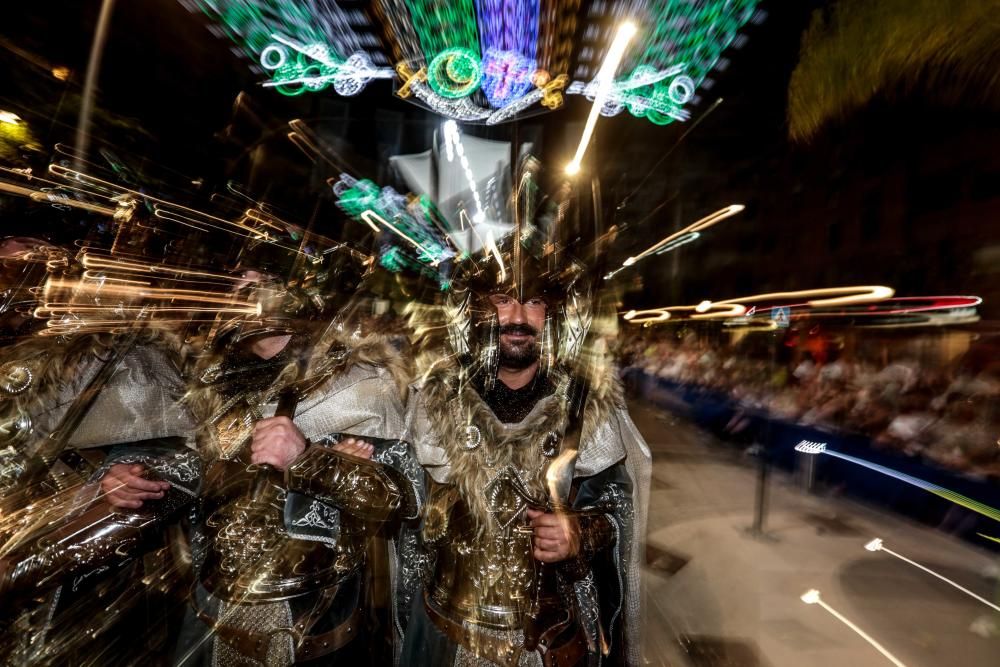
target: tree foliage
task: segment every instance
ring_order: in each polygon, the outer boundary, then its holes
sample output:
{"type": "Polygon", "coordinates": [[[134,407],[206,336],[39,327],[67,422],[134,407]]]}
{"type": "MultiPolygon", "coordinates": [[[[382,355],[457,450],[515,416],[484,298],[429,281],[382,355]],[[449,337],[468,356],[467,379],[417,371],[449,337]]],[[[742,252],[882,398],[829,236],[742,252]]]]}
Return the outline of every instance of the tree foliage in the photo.
{"type": "Polygon", "coordinates": [[[813,137],[825,124],[846,118],[878,96],[895,97],[915,94],[941,105],[971,105],[994,109],[1000,106],[1000,69],[997,65],[1000,54],[1000,0],[840,0],[830,9],[816,11],[803,38],[799,62],[789,84],[788,120],[790,136],[797,141],[813,137]]]}

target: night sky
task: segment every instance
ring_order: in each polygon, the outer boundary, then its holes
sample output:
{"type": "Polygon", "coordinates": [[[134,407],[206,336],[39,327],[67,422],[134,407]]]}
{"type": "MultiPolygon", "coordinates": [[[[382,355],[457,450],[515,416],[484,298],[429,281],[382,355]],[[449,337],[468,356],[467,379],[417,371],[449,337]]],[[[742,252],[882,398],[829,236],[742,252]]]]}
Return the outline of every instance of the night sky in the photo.
{"type": "MultiPolygon", "coordinates": [[[[934,203],[920,200],[923,184],[958,178],[962,202],[998,169],[972,154],[958,164],[947,148],[971,133],[983,144],[997,146],[988,116],[971,109],[938,109],[930,96],[917,94],[873,105],[803,145],[787,139],[788,78],[797,63],[802,33],[813,11],[828,4],[815,0],[795,3],[764,2],[765,22],[745,25],[746,46],[725,52],[731,66],[713,74],[714,86],[701,90],[690,121],[660,127],[626,114],[601,120],[588,158],[601,182],[603,226],[617,225],[626,232],[611,255],[613,264],[701,217],[733,202],[747,205],[745,215],[710,231],[696,244],[649,263],[629,282],[628,302],[649,306],[727,297],[751,290],[801,288],[857,283],[890,283],[903,293],[978,293],[989,289],[974,253],[992,239],[981,214],[996,210],[996,201],[954,209],[949,220],[932,214],[934,203]],[[894,190],[884,187],[896,179],[904,183],[894,190]],[[720,96],[724,101],[699,121],[720,96]]],[[[372,82],[358,97],[345,100],[329,92],[288,98],[260,87],[246,60],[233,53],[230,43],[209,33],[203,16],[191,13],[174,0],[117,2],[99,81],[99,107],[132,125],[135,132],[102,131],[95,143],[107,142],[181,190],[200,177],[206,189],[218,188],[229,179],[252,184],[254,192],[299,216],[316,215],[307,163],[282,138],[292,117],[336,126],[341,148],[363,175],[382,175],[387,150],[414,151],[425,149],[427,133],[439,121],[425,111],[393,97],[389,81],[372,82]],[[246,164],[250,148],[269,141],[272,171],[250,175],[246,164]],[[386,145],[379,132],[387,112],[404,124],[400,145],[386,145]]],[[[41,115],[58,111],[55,121],[36,119],[43,145],[73,141],[74,105],[59,104],[64,92],[79,91],[100,3],[96,0],[47,0],[8,7],[1,35],[7,48],[0,49],[0,103],[22,108],[27,101],[41,115]],[[24,58],[24,51],[52,65],[68,65],[74,72],[67,87],[24,58]]],[[[539,137],[542,162],[557,168],[571,153],[590,104],[572,95],[561,110],[497,128],[467,126],[463,131],[491,138],[539,137]]]]}

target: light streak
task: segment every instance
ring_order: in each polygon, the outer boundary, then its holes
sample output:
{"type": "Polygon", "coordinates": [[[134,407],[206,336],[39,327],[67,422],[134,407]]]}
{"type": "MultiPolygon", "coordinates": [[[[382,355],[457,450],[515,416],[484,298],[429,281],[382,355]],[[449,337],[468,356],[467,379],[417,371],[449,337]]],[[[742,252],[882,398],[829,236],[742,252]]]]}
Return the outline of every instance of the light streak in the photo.
{"type": "Polygon", "coordinates": [[[703,84],[712,70],[723,65],[722,53],[736,40],[737,31],[753,17],[758,0],[700,0],[696,2],[670,2],[644,3],[643,8],[650,26],[645,39],[639,46],[640,54],[631,76],[635,77],[643,72],[663,70],[677,63],[684,63],[684,74],[670,81],[663,80],[633,89],[622,95],[616,112],[626,108],[634,115],[659,125],[690,118],[689,112],[681,107],[693,98],[695,90],[703,84]]]}
{"type": "Polygon", "coordinates": [[[717,303],[725,303],[779,299],[792,299],[803,298],[807,299],[806,305],[816,308],[840,305],[869,303],[887,299],[894,295],[894,289],[890,287],[874,285],[876,286],[864,286],[823,288],[797,291],[768,293],[745,298],[731,299],[717,303]]]}
{"type": "Polygon", "coordinates": [[[897,667],[906,667],[906,665],[900,661],[872,637],[866,633],[859,627],[837,611],[823,600],[820,595],[820,591],[814,589],[810,589],[803,594],[800,598],[803,602],[810,605],[817,604],[861,637],[897,667]]]}
{"type": "Polygon", "coordinates": [[[573,175],[579,172],[583,158],[596,125],[597,119],[613,86],[615,73],[623,57],[629,42],[637,32],[636,24],[626,21],[619,26],[615,38],[610,47],[601,68],[597,74],[598,88],[590,113],[587,120],[574,158],[566,167],[567,175],[573,175]]]}
{"type": "Polygon", "coordinates": [[[493,256],[497,263],[499,268],[499,273],[498,284],[503,284],[506,280],[506,271],[504,266],[503,257],[495,241],[493,233],[491,229],[487,229],[486,239],[484,245],[489,253],[493,256]]]}
{"type": "Polygon", "coordinates": [[[85,269],[114,271],[118,272],[163,275],[170,276],[175,278],[186,277],[206,278],[223,283],[240,283],[244,281],[243,277],[229,274],[188,268],[178,266],[161,264],[154,264],[143,261],[132,261],[121,259],[116,255],[104,254],[94,249],[89,249],[80,255],[80,263],[85,269]]]}
{"type": "MultiPolygon", "coordinates": [[[[738,317],[748,314],[746,304],[766,300],[795,299],[808,299],[803,305],[813,308],[817,308],[832,305],[873,303],[889,298],[895,293],[892,288],[884,286],[848,286],[761,294],[709,302],[711,312],[698,312],[698,308],[701,304],[694,306],[671,306],[643,311],[650,313],[661,311],[695,311],[691,319],[702,319],[738,317]]],[[[625,267],[634,264],[638,257],[633,257],[626,260],[625,267]]],[[[754,306],[754,313],[761,309],[754,306]]]]}
{"type": "Polygon", "coordinates": [[[457,124],[454,120],[447,120],[442,127],[442,134],[444,141],[446,152],[446,157],[449,162],[453,162],[455,154],[454,145],[459,142],[457,124]]]}
{"type": "MultiPolygon", "coordinates": [[[[235,222],[119,185],[90,175],[84,172],[53,163],[48,166],[49,172],[72,183],[82,183],[88,186],[116,193],[114,197],[110,199],[120,206],[115,212],[132,206],[131,201],[145,201],[153,204],[153,212],[156,217],[201,230],[209,228],[257,240],[265,241],[290,253],[303,256],[311,262],[318,261],[314,257],[303,252],[295,245],[281,243],[265,232],[247,227],[243,222],[248,219],[259,221],[270,220],[257,213],[247,214],[239,221],[235,222]],[[128,200],[121,199],[128,194],[128,200]]],[[[316,235],[317,239],[330,243],[329,239],[316,235]]]]}
{"type": "Polygon", "coordinates": [[[660,322],[668,320],[671,316],[668,309],[653,309],[649,310],[631,310],[626,313],[623,318],[635,324],[645,323],[660,322]]]}
{"type": "MultiPolygon", "coordinates": [[[[847,310],[819,313],[817,315],[825,317],[845,316],[858,317],[874,317],[888,315],[897,315],[929,312],[941,310],[970,309],[974,308],[982,303],[982,298],[975,296],[927,296],[925,297],[898,297],[891,299],[893,304],[884,309],[871,307],[863,310],[847,310]],[[930,302],[925,305],[910,306],[905,304],[915,302],[930,302]]],[[[809,304],[789,304],[793,308],[809,304]]]]}
{"type": "Polygon", "coordinates": [[[373,211],[369,210],[361,213],[360,217],[363,221],[377,229],[376,222],[383,225],[424,253],[427,257],[432,256],[431,252],[417,241],[406,234],[396,226],[390,223],[373,211]]]}
{"type": "Polygon", "coordinates": [[[985,539],[1000,543],[1000,538],[990,536],[980,533],[977,532],[977,535],[984,538],[985,539]]]}
{"type": "Polygon", "coordinates": [[[690,315],[691,319],[713,319],[739,317],[744,316],[746,312],[746,306],[736,303],[709,302],[702,311],[697,310],[702,304],[694,307],[695,314],[690,315]]]}
{"type": "Polygon", "coordinates": [[[17,125],[21,124],[22,120],[18,115],[12,112],[4,110],[0,110],[0,122],[13,125],[17,125]]]}
{"type": "Polygon", "coordinates": [[[122,278],[110,277],[102,273],[97,273],[89,271],[83,271],[83,279],[91,281],[97,281],[110,282],[123,285],[146,286],[153,286],[149,281],[133,280],[122,278]]]}
{"type": "MultiPolygon", "coordinates": [[[[647,66],[637,67],[629,77],[615,81],[606,98],[600,113],[605,116],[615,116],[627,108],[637,117],[645,117],[657,124],[665,124],[674,120],[687,121],[690,117],[690,112],[680,107],[692,99],[695,87],[694,83],[690,78],[682,74],[685,64],[681,63],[659,71],[647,66]],[[641,89],[650,87],[672,78],[663,90],[655,93],[640,93],[641,89]]],[[[580,94],[593,101],[599,91],[599,83],[596,79],[589,82],[575,81],[567,88],[567,94],[580,94]]]]}
{"type": "Polygon", "coordinates": [[[948,489],[878,464],[829,449],[826,444],[807,441],[803,441],[796,445],[795,450],[805,454],[819,455],[824,454],[847,461],[894,478],[905,483],[912,485],[994,520],[1000,522],[1000,511],[985,504],[948,489]]]}
{"type": "MultiPolygon", "coordinates": [[[[783,300],[797,300],[792,303],[779,304],[793,310],[811,308],[810,317],[826,318],[837,317],[870,318],[885,316],[962,310],[959,316],[941,320],[940,324],[954,323],[958,321],[974,321],[979,317],[971,309],[983,302],[980,297],[968,296],[894,297],[892,288],[884,286],[855,286],[770,293],[717,301],[712,303],[725,305],[750,303],[768,300],[775,301],[769,305],[752,306],[745,314],[748,318],[759,313],[766,314],[783,300]],[[820,309],[839,305],[854,306],[855,309],[828,311],[820,309]],[[872,305],[890,300],[892,304],[885,307],[872,305]],[[911,302],[921,302],[927,305],[906,305],[911,302]],[[866,304],[864,309],[856,308],[866,304]]],[[[624,266],[607,274],[604,280],[610,280],[636,259],[631,257],[624,266]]],[[[927,319],[910,324],[896,324],[884,326],[924,326],[935,321],[927,319]]],[[[656,253],[660,254],[673,249],[669,244],[656,253]]],[[[687,307],[670,307],[677,310],[691,309],[687,307]]],[[[879,325],[857,324],[857,326],[883,326],[879,325]]]]}
{"type": "Polygon", "coordinates": [[[62,196],[52,194],[38,189],[26,187],[0,181],[0,191],[27,197],[38,203],[49,203],[54,205],[67,206],[114,217],[118,209],[93,204],[62,196]]]}
{"type": "Polygon", "coordinates": [[[656,255],[662,255],[674,250],[682,246],[692,242],[700,238],[700,232],[690,232],[673,240],[662,247],[655,252],[656,255]]]}
{"type": "MultiPolygon", "coordinates": [[[[259,303],[234,300],[231,295],[208,291],[152,287],[141,287],[75,280],[70,280],[50,277],[45,284],[42,294],[47,295],[53,290],[69,290],[76,294],[125,297],[133,299],[153,299],[163,301],[181,301],[187,303],[200,303],[224,306],[235,311],[256,315],[259,309],[259,303]]],[[[40,312],[50,310],[49,305],[45,304],[39,308],[40,312]]],[[[94,306],[105,310],[113,309],[117,306],[94,306]]],[[[65,307],[73,307],[71,304],[65,307]]]]}
{"type": "Polygon", "coordinates": [[[695,232],[699,233],[730,217],[745,210],[745,206],[740,204],[732,204],[698,220],[687,227],[666,237],[637,255],[628,258],[623,262],[623,266],[632,266],[638,261],[654,253],[658,253],[666,247],[680,240],[685,236],[695,232]]]}
{"type": "Polygon", "coordinates": [[[344,169],[340,162],[346,163],[342,156],[338,154],[336,150],[315,133],[300,119],[292,119],[288,124],[294,130],[287,135],[291,141],[313,160],[322,159],[336,169],[343,171],[344,169]],[[341,158],[339,163],[336,158],[341,158]]]}
{"type": "Polygon", "coordinates": [[[449,162],[453,162],[456,154],[460,162],[476,207],[476,212],[471,219],[477,223],[484,223],[486,218],[474,173],[472,172],[470,163],[463,146],[457,124],[452,119],[444,123],[443,132],[446,149],[446,156],[449,162]]]}
{"type": "Polygon", "coordinates": [[[865,545],[865,549],[872,552],[882,551],[891,555],[947,583],[960,591],[997,611],[1000,611],[1000,606],[987,600],[938,573],[884,546],[883,540],[879,538],[875,538],[865,545]]]}

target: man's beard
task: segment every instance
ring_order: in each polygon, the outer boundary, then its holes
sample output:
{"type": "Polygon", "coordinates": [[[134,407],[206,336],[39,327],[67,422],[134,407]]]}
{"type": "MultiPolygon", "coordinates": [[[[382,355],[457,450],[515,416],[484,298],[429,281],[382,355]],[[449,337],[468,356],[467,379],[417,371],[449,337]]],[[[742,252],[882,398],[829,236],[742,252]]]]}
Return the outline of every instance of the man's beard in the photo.
{"type": "Polygon", "coordinates": [[[527,368],[538,361],[540,355],[537,330],[526,324],[508,324],[500,327],[499,355],[498,360],[499,366],[506,369],[519,370],[527,368]],[[533,337],[521,343],[503,342],[503,334],[526,334],[533,337]]]}

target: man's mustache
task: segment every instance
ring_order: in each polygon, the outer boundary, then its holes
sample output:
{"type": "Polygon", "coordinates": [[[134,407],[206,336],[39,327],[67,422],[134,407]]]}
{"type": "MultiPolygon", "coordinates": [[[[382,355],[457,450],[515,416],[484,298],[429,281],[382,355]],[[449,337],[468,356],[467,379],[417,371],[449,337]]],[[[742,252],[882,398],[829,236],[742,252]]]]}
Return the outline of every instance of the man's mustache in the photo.
{"type": "Polygon", "coordinates": [[[500,334],[524,335],[537,336],[538,332],[535,328],[527,324],[508,324],[506,325],[502,325],[499,330],[500,334]]]}

